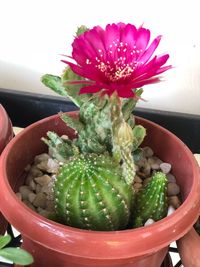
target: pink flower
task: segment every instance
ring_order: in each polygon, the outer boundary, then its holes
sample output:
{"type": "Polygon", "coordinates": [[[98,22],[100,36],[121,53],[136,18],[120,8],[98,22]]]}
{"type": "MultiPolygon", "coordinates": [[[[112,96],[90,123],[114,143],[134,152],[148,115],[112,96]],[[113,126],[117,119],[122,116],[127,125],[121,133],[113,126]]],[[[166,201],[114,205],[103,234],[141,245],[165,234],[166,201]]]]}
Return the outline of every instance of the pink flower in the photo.
{"type": "Polygon", "coordinates": [[[116,91],[120,97],[129,98],[135,96],[134,89],[139,88],[145,85],[155,83],[160,81],[160,77],[158,75],[171,68],[171,66],[164,66],[170,55],[166,54],[151,58],[161,39],[161,36],[157,36],[149,46],[150,36],[150,31],[142,27],[137,29],[134,25],[121,23],[116,24],[108,24],[104,30],[99,25],[93,28],[76,37],[72,45],[73,49],[72,54],[72,58],[77,64],[63,60],[63,62],[67,63],[75,73],[87,79],[85,82],[86,85],[80,89],[80,94],[87,93],[95,93],[100,91],[109,95],[116,91]]]}

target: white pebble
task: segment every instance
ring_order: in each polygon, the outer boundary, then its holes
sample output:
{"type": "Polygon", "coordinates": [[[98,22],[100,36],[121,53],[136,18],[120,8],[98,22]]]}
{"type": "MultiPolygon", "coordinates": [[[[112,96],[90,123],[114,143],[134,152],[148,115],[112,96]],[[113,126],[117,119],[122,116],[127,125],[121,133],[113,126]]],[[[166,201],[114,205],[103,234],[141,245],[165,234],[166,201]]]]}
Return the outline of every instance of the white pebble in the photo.
{"type": "Polygon", "coordinates": [[[163,173],[168,174],[171,170],[171,164],[167,163],[161,163],[160,165],[160,169],[161,169],[163,173]]]}
{"type": "Polygon", "coordinates": [[[170,205],[168,208],[168,211],[167,216],[168,216],[174,213],[175,210],[173,206],[170,205]]]}
{"type": "Polygon", "coordinates": [[[48,167],[47,171],[51,173],[57,173],[59,168],[60,167],[58,162],[57,161],[50,158],[49,159],[47,163],[47,167],[48,167]]]}
{"type": "Polygon", "coordinates": [[[155,221],[154,220],[150,218],[151,219],[149,219],[145,222],[144,226],[147,226],[153,224],[155,221]]]}

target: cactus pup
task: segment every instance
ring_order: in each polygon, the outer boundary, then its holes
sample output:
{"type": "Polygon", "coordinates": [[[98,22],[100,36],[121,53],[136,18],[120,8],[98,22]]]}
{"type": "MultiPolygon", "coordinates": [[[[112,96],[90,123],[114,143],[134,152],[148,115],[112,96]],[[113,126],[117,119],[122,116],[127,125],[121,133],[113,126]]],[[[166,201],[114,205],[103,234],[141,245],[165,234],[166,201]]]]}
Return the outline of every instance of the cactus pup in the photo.
{"type": "Polygon", "coordinates": [[[146,186],[139,191],[136,197],[134,213],[134,227],[143,226],[145,222],[149,219],[154,219],[152,220],[157,221],[163,218],[167,215],[167,198],[166,194],[167,190],[167,179],[165,174],[161,172],[156,172],[152,177],[150,181],[146,184],[146,186]]]}

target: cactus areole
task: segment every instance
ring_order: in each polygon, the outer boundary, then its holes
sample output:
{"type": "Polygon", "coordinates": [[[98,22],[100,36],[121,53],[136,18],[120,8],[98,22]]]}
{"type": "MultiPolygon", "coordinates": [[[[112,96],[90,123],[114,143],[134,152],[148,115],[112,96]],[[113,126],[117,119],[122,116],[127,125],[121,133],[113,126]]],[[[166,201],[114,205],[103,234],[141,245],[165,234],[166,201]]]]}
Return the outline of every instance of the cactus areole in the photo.
{"type": "MultiPolygon", "coordinates": [[[[53,188],[55,203],[55,208],[59,222],[78,228],[93,230],[118,230],[125,229],[132,223],[134,211],[134,202],[138,200],[132,187],[136,171],[134,155],[146,135],[146,129],[140,125],[136,125],[132,112],[143,91],[140,87],[144,85],[160,81],[159,74],[171,68],[171,66],[164,66],[169,57],[168,54],[151,58],[160,41],[161,37],[157,36],[149,46],[150,31],[142,27],[137,28],[130,24],[120,23],[116,24],[110,24],[104,29],[99,26],[89,29],[83,26],[77,30],[77,35],[72,44],[72,58],[75,62],[61,60],[68,65],[61,77],[46,74],[42,78],[43,83],[61,95],[70,97],[75,104],[81,109],[79,118],[74,119],[66,114],[61,114],[61,119],[77,133],[77,138],[73,140],[64,140],[55,133],[49,132],[43,140],[49,147],[49,154],[64,164],[57,175],[53,188]]],[[[151,217],[156,199],[160,199],[159,194],[165,195],[166,191],[162,185],[162,181],[159,179],[152,184],[149,190],[157,194],[153,200],[151,213],[140,209],[142,221],[146,220],[145,212],[151,217]]],[[[166,213],[166,203],[160,202],[162,212],[157,217],[162,218],[166,213]]],[[[150,196],[148,194],[143,196],[142,203],[150,196]]]]}

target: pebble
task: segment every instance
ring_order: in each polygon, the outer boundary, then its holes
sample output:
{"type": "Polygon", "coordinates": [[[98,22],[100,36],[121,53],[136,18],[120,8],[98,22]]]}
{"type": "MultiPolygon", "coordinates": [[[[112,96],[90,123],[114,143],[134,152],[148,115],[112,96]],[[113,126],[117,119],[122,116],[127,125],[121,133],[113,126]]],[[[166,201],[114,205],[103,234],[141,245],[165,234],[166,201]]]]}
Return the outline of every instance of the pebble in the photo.
{"type": "Polygon", "coordinates": [[[29,173],[26,179],[25,184],[29,186],[31,182],[32,180],[33,182],[33,178],[34,176],[30,173],[29,173]]]}
{"type": "Polygon", "coordinates": [[[25,168],[24,170],[27,172],[29,172],[31,168],[31,165],[29,163],[25,168]]]}
{"type": "MultiPolygon", "coordinates": [[[[52,212],[42,209],[40,209],[39,208],[38,213],[44,217],[48,218],[51,214],[52,216],[52,212]]],[[[53,214],[54,214],[54,213],[53,212],[53,214]]]]}
{"type": "Polygon", "coordinates": [[[33,167],[31,167],[29,174],[33,177],[38,177],[44,174],[42,172],[37,166],[33,165],[33,167]]]}
{"type": "Polygon", "coordinates": [[[31,192],[30,188],[26,185],[22,186],[20,186],[19,191],[20,195],[21,193],[22,199],[23,200],[28,200],[28,196],[31,192]]]}
{"type": "Polygon", "coordinates": [[[176,179],[175,176],[170,173],[169,172],[166,176],[168,180],[168,182],[175,183],[176,183],[176,179]]]}
{"type": "Polygon", "coordinates": [[[161,169],[163,173],[168,174],[171,170],[171,164],[167,163],[161,163],[160,165],[160,169],[161,169]]]}
{"type": "Polygon", "coordinates": [[[49,211],[55,211],[55,205],[53,201],[47,200],[46,206],[46,210],[49,211]]]}
{"type": "Polygon", "coordinates": [[[147,178],[151,173],[151,167],[149,163],[147,162],[143,168],[142,167],[142,171],[147,178]]]}
{"type": "Polygon", "coordinates": [[[133,187],[135,188],[133,189],[140,189],[142,187],[142,183],[134,183],[133,187]]]}
{"type": "Polygon", "coordinates": [[[174,196],[179,194],[180,192],[180,187],[175,183],[168,183],[167,188],[167,195],[170,196],[174,196]]]}
{"type": "Polygon", "coordinates": [[[45,175],[38,177],[34,178],[35,182],[42,186],[49,184],[50,180],[51,182],[51,177],[50,176],[45,174],[45,175]]]}
{"type": "Polygon", "coordinates": [[[21,199],[22,201],[22,197],[21,193],[17,192],[16,195],[20,201],[21,199]]]}
{"type": "Polygon", "coordinates": [[[42,187],[40,192],[45,193],[48,197],[52,192],[52,186],[49,182],[49,184],[45,185],[42,187]]]}
{"type": "Polygon", "coordinates": [[[143,186],[145,186],[151,179],[151,177],[147,178],[143,181],[143,186]]]}
{"type": "MultiPolygon", "coordinates": [[[[48,167],[47,165],[48,161],[49,160],[45,160],[45,161],[40,162],[36,165],[39,170],[43,171],[47,171],[48,167]]],[[[35,177],[42,176],[42,174],[37,176],[35,177]]]]}
{"type": "Polygon", "coordinates": [[[151,219],[149,219],[145,222],[144,226],[147,226],[153,224],[155,221],[154,220],[150,218],[151,219]]]}
{"type": "Polygon", "coordinates": [[[34,191],[35,189],[36,191],[36,184],[33,180],[33,177],[32,179],[29,183],[29,185],[30,189],[34,191]]]}
{"type": "Polygon", "coordinates": [[[144,157],[147,157],[148,158],[153,156],[154,154],[153,150],[149,147],[148,146],[143,148],[143,153],[144,157]]]}
{"type": "Polygon", "coordinates": [[[177,197],[179,196],[170,196],[172,197],[168,197],[168,205],[170,205],[174,207],[176,210],[181,204],[181,202],[179,198],[177,197]]]}
{"type": "Polygon", "coordinates": [[[30,203],[33,203],[36,197],[36,194],[32,192],[30,194],[29,192],[28,199],[30,203]]]}
{"type": "Polygon", "coordinates": [[[51,173],[57,173],[58,171],[60,166],[59,165],[58,161],[54,160],[50,158],[47,163],[48,168],[47,171],[51,173]]]}
{"type": "Polygon", "coordinates": [[[34,163],[37,164],[44,161],[49,161],[47,160],[51,157],[46,153],[41,153],[43,154],[37,155],[34,159],[34,163]]]}
{"type": "Polygon", "coordinates": [[[41,192],[42,186],[38,184],[36,184],[36,189],[35,190],[37,194],[41,192]]]}
{"type": "Polygon", "coordinates": [[[168,216],[174,213],[175,210],[173,206],[170,205],[168,208],[167,216],[168,216]]]}
{"type": "MultiPolygon", "coordinates": [[[[51,158],[47,159],[49,160],[45,160],[41,162],[38,165],[37,163],[37,168],[43,171],[45,171],[49,173],[57,173],[59,168],[59,163],[55,160],[54,160],[51,158]]],[[[37,175],[40,176],[42,175],[37,175]]]]}
{"type": "Polygon", "coordinates": [[[33,204],[35,207],[39,207],[45,209],[46,207],[46,195],[43,193],[38,193],[35,198],[33,202],[33,204]]]}
{"type": "Polygon", "coordinates": [[[24,205],[25,204],[34,211],[36,211],[36,208],[27,200],[23,200],[24,205]]]}
{"type": "Polygon", "coordinates": [[[153,157],[148,158],[148,163],[149,163],[152,170],[159,170],[160,168],[160,166],[162,162],[158,157],[153,156],[153,157]]]}
{"type": "Polygon", "coordinates": [[[145,166],[147,161],[147,159],[143,157],[138,161],[137,162],[137,166],[140,168],[145,166]]]}
{"type": "Polygon", "coordinates": [[[134,179],[134,182],[137,183],[142,183],[143,180],[137,175],[136,175],[134,179]]]}

